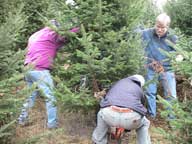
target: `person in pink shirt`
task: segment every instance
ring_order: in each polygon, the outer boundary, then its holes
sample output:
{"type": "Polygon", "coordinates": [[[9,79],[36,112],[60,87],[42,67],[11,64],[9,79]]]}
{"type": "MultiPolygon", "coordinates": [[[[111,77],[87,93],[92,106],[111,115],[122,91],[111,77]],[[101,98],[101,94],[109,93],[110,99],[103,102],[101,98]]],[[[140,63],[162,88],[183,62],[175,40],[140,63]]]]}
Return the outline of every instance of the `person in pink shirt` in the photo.
{"type": "MultiPolygon", "coordinates": [[[[47,121],[47,127],[50,128],[55,128],[58,126],[57,117],[57,113],[56,100],[53,94],[52,90],[54,86],[52,78],[50,74],[50,70],[52,69],[53,63],[54,60],[56,56],[57,50],[66,44],[66,38],[61,36],[55,31],[50,27],[45,27],[31,35],[28,41],[26,57],[24,62],[25,66],[29,66],[33,69],[31,69],[26,73],[25,78],[26,81],[29,87],[33,87],[31,86],[35,83],[37,83],[37,88],[43,92],[46,98],[47,121]]],[[[18,123],[21,125],[25,125],[28,121],[28,112],[31,107],[33,107],[36,97],[37,96],[39,91],[38,90],[34,90],[31,95],[26,101],[23,105],[22,111],[18,119],[18,123]]],[[[50,22],[54,28],[55,25],[55,27],[59,28],[59,23],[55,20],[51,20],[50,22]]],[[[70,32],[72,32],[76,33],[80,30],[78,29],[80,28],[76,27],[70,30],[70,32]]]]}

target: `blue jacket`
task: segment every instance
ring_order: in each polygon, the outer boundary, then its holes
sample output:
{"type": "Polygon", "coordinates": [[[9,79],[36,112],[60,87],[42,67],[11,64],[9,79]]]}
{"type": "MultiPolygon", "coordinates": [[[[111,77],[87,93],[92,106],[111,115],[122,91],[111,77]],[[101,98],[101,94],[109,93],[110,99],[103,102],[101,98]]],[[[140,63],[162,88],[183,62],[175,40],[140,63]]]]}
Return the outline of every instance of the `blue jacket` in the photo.
{"type": "Polygon", "coordinates": [[[167,32],[164,36],[159,38],[155,32],[155,29],[153,28],[149,28],[151,29],[146,29],[141,31],[142,33],[142,37],[144,42],[145,48],[145,52],[147,59],[147,64],[151,63],[153,59],[154,60],[160,62],[163,66],[165,70],[166,71],[172,70],[171,69],[171,65],[169,59],[165,53],[164,51],[169,52],[175,51],[175,48],[174,50],[173,46],[176,42],[177,38],[175,35],[171,35],[167,32]]]}
{"type": "Polygon", "coordinates": [[[133,109],[133,110],[138,112],[143,115],[146,115],[147,110],[146,109],[144,106],[145,98],[144,99],[144,94],[141,87],[139,86],[138,81],[138,80],[133,77],[129,77],[122,79],[115,83],[106,95],[104,99],[101,100],[100,105],[101,107],[116,106],[124,107],[133,109]]]}

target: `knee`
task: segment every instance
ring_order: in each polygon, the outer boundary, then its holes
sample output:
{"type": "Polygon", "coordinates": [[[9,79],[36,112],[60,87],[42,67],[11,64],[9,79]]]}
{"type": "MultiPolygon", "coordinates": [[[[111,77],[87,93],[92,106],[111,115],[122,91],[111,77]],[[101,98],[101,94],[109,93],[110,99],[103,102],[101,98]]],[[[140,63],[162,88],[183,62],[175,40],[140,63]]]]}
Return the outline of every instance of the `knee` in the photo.
{"type": "Polygon", "coordinates": [[[149,128],[150,124],[150,120],[148,120],[145,116],[143,119],[143,124],[147,127],[149,128]]]}

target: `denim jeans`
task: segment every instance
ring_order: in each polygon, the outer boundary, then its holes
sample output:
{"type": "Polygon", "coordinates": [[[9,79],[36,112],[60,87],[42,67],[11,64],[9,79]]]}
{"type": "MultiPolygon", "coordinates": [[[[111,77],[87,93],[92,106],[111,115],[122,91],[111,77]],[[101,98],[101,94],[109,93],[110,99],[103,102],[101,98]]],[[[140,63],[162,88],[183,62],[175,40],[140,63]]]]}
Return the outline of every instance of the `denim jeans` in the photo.
{"type": "MultiPolygon", "coordinates": [[[[156,80],[162,82],[162,86],[163,86],[165,100],[166,100],[170,103],[174,100],[176,99],[176,84],[175,75],[174,73],[169,71],[161,73],[159,75],[154,71],[150,69],[147,70],[146,81],[152,81],[148,86],[146,89],[146,94],[148,102],[148,112],[151,117],[156,117],[156,100],[157,88],[157,84],[156,80]]],[[[168,108],[169,110],[171,109],[169,108],[168,108]]]]}
{"type": "MultiPolygon", "coordinates": [[[[34,83],[36,83],[38,88],[43,92],[46,98],[46,107],[48,120],[47,121],[47,127],[50,128],[55,128],[57,125],[57,108],[55,105],[56,100],[53,94],[52,90],[54,86],[53,83],[53,81],[49,72],[49,70],[33,70],[26,73],[25,79],[29,87],[31,88],[34,83]]],[[[28,115],[28,112],[29,108],[33,107],[35,100],[39,92],[40,91],[34,90],[31,95],[26,101],[23,105],[22,112],[20,116],[20,119],[23,120],[27,119],[28,115]]]]}
{"type": "Polygon", "coordinates": [[[143,118],[139,113],[132,111],[134,112],[129,112],[125,113],[117,112],[112,110],[111,107],[101,108],[97,115],[97,126],[93,132],[92,137],[93,142],[94,142],[97,144],[107,144],[107,132],[109,127],[121,127],[130,130],[134,130],[135,128],[137,135],[137,144],[151,144],[150,138],[148,130],[150,125],[150,121],[144,116],[143,118]]]}

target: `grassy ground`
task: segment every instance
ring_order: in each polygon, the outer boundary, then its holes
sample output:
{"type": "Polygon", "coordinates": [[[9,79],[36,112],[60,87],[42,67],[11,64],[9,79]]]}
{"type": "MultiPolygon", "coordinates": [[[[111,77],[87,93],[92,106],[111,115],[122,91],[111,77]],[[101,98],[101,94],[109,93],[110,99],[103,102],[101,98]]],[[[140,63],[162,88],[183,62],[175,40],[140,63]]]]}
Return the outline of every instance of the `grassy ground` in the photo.
{"type": "MultiPolygon", "coordinates": [[[[87,114],[83,114],[80,112],[75,113],[65,112],[60,111],[59,114],[59,129],[48,130],[46,127],[46,114],[43,100],[38,99],[35,106],[30,112],[30,124],[26,126],[22,127],[20,126],[16,126],[15,136],[12,140],[12,144],[92,144],[91,139],[91,135],[93,130],[95,126],[95,116],[94,112],[92,113],[87,114]]],[[[163,128],[167,127],[166,123],[161,119],[160,118],[156,121],[152,121],[150,131],[152,142],[154,144],[171,144],[171,142],[167,140],[166,139],[163,135],[157,132],[155,128],[159,127],[163,128]]],[[[136,137],[135,131],[131,131],[130,133],[125,134],[125,135],[122,141],[122,144],[135,144],[135,135],[136,137]]],[[[109,144],[115,144],[115,141],[112,140],[109,144]]]]}

